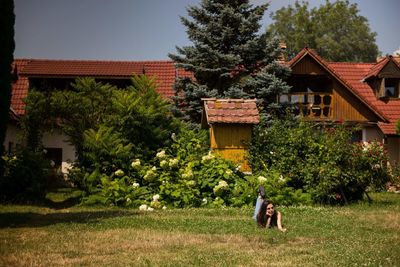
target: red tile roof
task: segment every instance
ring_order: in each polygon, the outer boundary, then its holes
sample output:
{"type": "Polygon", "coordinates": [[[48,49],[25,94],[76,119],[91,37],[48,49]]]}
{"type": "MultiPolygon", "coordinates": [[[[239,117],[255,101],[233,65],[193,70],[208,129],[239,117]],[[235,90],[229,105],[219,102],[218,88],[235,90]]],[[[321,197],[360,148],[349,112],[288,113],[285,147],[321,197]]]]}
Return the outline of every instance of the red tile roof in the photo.
{"type": "Polygon", "coordinates": [[[256,124],[260,122],[259,114],[256,103],[256,99],[226,99],[206,98],[202,99],[204,103],[205,118],[202,119],[209,125],[215,123],[233,123],[256,124]]]}
{"type": "Polygon", "coordinates": [[[370,68],[370,69],[364,78],[365,80],[372,77],[376,77],[385,65],[389,62],[389,58],[387,57],[385,57],[380,60],[370,68]]]}
{"type": "MultiPolygon", "coordinates": [[[[288,63],[291,68],[305,56],[309,55],[313,58],[323,67],[329,72],[351,92],[372,110],[381,120],[378,125],[385,135],[396,134],[395,124],[400,118],[400,99],[392,99],[385,101],[376,97],[373,89],[365,82],[365,78],[368,77],[376,76],[389,61],[394,59],[391,56],[387,57],[375,63],[360,63],[338,62],[326,62],[313,51],[311,49],[305,48],[288,63]]],[[[394,61],[396,65],[400,65],[394,61]]]]}
{"type": "Polygon", "coordinates": [[[25,105],[23,101],[24,98],[27,97],[28,91],[29,86],[28,77],[19,75],[20,71],[22,71],[26,66],[29,62],[29,60],[23,59],[16,59],[15,61],[14,59],[14,64],[13,69],[15,77],[17,78],[15,82],[13,83],[11,101],[11,108],[12,108],[16,115],[23,115],[25,111],[24,109],[25,105]]]}
{"type": "Polygon", "coordinates": [[[54,78],[72,78],[90,76],[88,77],[115,79],[130,79],[133,74],[145,74],[150,77],[154,77],[158,86],[157,91],[163,96],[168,98],[174,95],[173,85],[175,81],[176,77],[192,77],[190,73],[180,69],[176,69],[174,61],[103,61],[81,60],[48,60],[26,59],[18,59],[14,61],[17,67],[18,79],[14,84],[11,105],[18,115],[24,114],[24,104],[22,99],[27,96],[29,85],[29,78],[33,77],[54,78]]]}
{"type": "Polygon", "coordinates": [[[371,107],[379,111],[384,115],[388,122],[379,122],[378,124],[383,133],[389,135],[396,134],[396,123],[400,118],[400,99],[394,99],[386,100],[378,99],[375,94],[373,90],[364,80],[366,76],[375,65],[381,63],[379,62],[375,64],[373,63],[329,63],[329,66],[335,70],[339,75],[349,83],[353,90],[357,92],[368,104],[371,107]]]}

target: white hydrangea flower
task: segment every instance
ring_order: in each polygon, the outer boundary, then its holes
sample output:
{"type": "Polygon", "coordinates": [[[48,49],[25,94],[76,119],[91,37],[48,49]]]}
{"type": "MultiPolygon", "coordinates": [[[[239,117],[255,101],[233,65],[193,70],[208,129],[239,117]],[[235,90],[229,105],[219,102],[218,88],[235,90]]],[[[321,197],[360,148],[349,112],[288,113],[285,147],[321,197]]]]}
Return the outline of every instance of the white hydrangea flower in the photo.
{"type": "Polygon", "coordinates": [[[140,167],[141,163],[139,159],[134,159],[136,160],[132,161],[131,166],[132,168],[136,169],[140,167]]]}
{"type": "Polygon", "coordinates": [[[166,154],[164,150],[161,151],[156,154],[157,159],[158,158],[163,158],[167,155],[166,154]]]}
{"type": "Polygon", "coordinates": [[[182,174],[182,178],[187,179],[191,178],[192,176],[193,178],[193,174],[192,170],[188,169],[190,170],[188,170],[184,173],[182,174]]]}
{"type": "Polygon", "coordinates": [[[124,175],[124,171],[120,169],[119,169],[113,173],[115,174],[115,175],[119,177],[122,177],[124,175]]]}
{"type": "Polygon", "coordinates": [[[266,179],[265,177],[260,175],[261,176],[257,176],[259,177],[257,178],[259,182],[259,183],[263,183],[267,181],[267,177],[266,179]]]}
{"type": "Polygon", "coordinates": [[[147,211],[153,211],[155,209],[151,207],[149,207],[148,206],[147,211]]]}
{"type": "Polygon", "coordinates": [[[227,187],[228,187],[228,183],[226,181],[222,180],[218,182],[220,183],[213,188],[214,193],[218,192],[219,190],[224,189],[227,187]]]}
{"type": "Polygon", "coordinates": [[[222,180],[218,182],[220,183],[218,185],[221,187],[227,187],[228,185],[228,183],[226,181],[222,180]]]}
{"type": "Polygon", "coordinates": [[[208,202],[206,198],[203,198],[202,201],[204,204],[208,204],[206,203],[208,202]]]}
{"type": "Polygon", "coordinates": [[[136,182],[135,181],[132,185],[133,188],[135,189],[140,187],[140,184],[136,182]]]}
{"type": "Polygon", "coordinates": [[[214,158],[216,157],[210,153],[212,152],[210,150],[209,154],[202,157],[202,163],[207,163],[213,159],[214,158]]]}
{"type": "Polygon", "coordinates": [[[179,163],[178,159],[174,158],[175,159],[170,159],[169,161],[169,165],[172,169],[173,168],[178,166],[178,161],[179,163]]]}
{"type": "Polygon", "coordinates": [[[160,195],[158,194],[154,195],[153,195],[152,199],[154,200],[152,201],[158,201],[160,199],[160,195]]]}
{"type": "Polygon", "coordinates": [[[176,136],[176,134],[174,133],[171,134],[171,139],[176,142],[177,141],[176,136]]]}
{"type": "Polygon", "coordinates": [[[147,171],[143,178],[147,181],[153,181],[156,176],[156,169],[154,166],[153,168],[147,171]]]}
{"type": "Polygon", "coordinates": [[[144,211],[145,211],[149,208],[148,207],[146,204],[142,204],[139,208],[139,210],[144,211]]]}
{"type": "Polygon", "coordinates": [[[160,163],[160,167],[163,168],[167,168],[169,164],[168,165],[168,161],[164,160],[163,159],[160,163]]]}
{"type": "Polygon", "coordinates": [[[165,206],[163,206],[162,209],[165,210],[168,208],[165,206]]]}

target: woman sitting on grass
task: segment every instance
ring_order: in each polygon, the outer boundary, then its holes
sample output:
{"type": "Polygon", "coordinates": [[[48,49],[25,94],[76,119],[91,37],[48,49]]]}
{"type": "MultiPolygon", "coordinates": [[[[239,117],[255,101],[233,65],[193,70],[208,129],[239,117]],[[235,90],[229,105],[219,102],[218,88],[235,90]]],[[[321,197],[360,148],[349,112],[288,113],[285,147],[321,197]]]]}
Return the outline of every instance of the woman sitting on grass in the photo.
{"type": "Polygon", "coordinates": [[[277,226],[280,231],[284,232],[287,230],[286,229],[282,227],[282,216],[280,212],[275,210],[272,202],[266,200],[262,200],[261,206],[256,217],[256,219],[258,226],[265,228],[270,228],[274,226],[277,226]]]}

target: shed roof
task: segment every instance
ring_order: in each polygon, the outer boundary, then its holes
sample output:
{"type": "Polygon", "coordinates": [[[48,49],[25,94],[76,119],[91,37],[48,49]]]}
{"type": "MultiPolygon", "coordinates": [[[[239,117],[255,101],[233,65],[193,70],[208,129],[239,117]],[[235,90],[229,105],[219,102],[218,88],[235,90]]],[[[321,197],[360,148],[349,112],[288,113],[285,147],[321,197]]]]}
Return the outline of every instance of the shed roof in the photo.
{"type": "Polygon", "coordinates": [[[260,120],[259,113],[257,108],[256,99],[225,99],[207,98],[203,98],[204,104],[202,123],[203,126],[209,125],[215,123],[224,123],[247,124],[258,124],[260,120]]]}

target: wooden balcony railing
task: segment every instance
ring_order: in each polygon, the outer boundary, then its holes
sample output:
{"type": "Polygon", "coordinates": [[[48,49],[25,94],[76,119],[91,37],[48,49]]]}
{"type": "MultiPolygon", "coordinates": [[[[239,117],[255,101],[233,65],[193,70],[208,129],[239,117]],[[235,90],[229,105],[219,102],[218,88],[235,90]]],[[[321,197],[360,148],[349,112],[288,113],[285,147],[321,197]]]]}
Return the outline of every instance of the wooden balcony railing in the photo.
{"type": "Polygon", "coordinates": [[[300,114],[305,117],[309,117],[317,119],[327,119],[331,118],[332,112],[332,94],[326,93],[293,93],[289,94],[284,94],[279,96],[279,103],[288,103],[294,105],[296,115],[300,114]]]}

